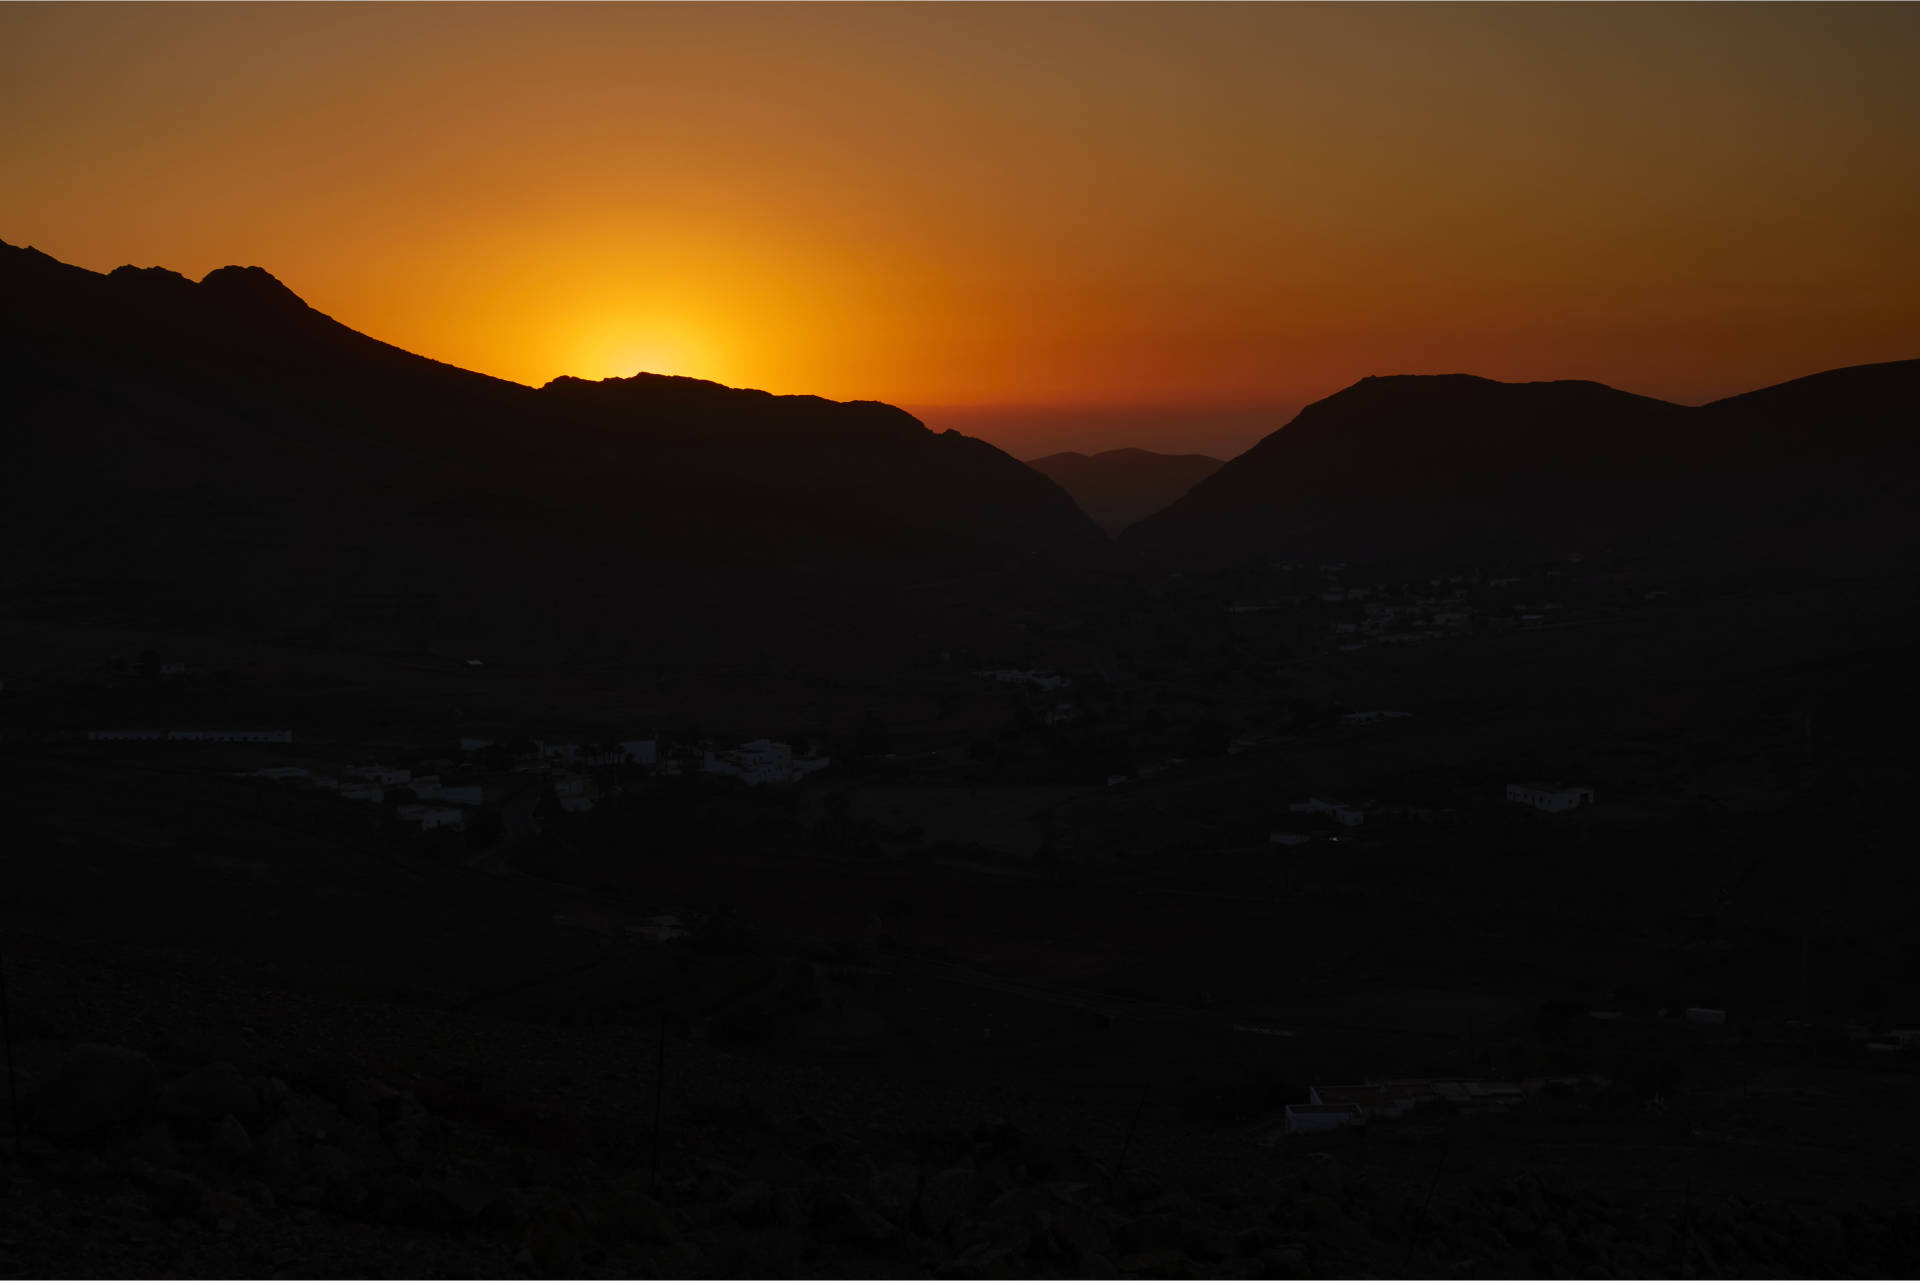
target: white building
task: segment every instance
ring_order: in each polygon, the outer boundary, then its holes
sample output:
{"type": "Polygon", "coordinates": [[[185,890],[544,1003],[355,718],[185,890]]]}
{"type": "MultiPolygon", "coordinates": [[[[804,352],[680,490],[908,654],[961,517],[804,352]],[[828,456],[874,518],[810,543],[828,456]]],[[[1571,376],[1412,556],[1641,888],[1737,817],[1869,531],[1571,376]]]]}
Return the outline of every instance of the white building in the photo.
{"type": "Polygon", "coordinates": [[[350,767],[343,771],[344,777],[385,786],[400,786],[408,784],[412,777],[410,769],[374,765],[350,767]]]}
{"type": "Polygon", "coordinates": [[[1289,805],[1289,810],[1298,813],[1315,813],[1328,815],[1344,826],[1360,826],[1365,820],[1365,810],[1328,798],[1313,797],[1304,802],[1297,802],[1289,805]]]}
{"type": "Polygon", "coordinates": [[[792,778],[793,754],[788,744],[759,739],[721,753],[707,752],[704,767],[705,772],[732,775],[749,785],[790,782],[792,778]]]}
{"type": "Polygon", "coordinates": [[[1592,788],[1570,786],[1557,783],[1514,783],[1507,786],[1507,801],[1522,804],[1547,812],[1564,812],[1585,804],[1594,804],[1594,792],[1592,788]]]}
{"type": "Polygon", "coordinates": [[[658,739],[635,739],[619,742],[619,747],[628,762],[649,766],[658,764],[658,739]]]}
{"type": "Polygon", "coordinates": [[[480,751],[495,745],[495,740],[488,737],[464,735],[459,738],[460,750],[464,753],[470,753],[480,751]]]}
{"type": "Polygon", "coordinates": [[[1288,1135],[1322,1133],[1365,1123],[1365,1117],[1361,1108],[1350,1104],[1309,1104],[1305,1105],[1288,1105],[1285,1109],[1285,1128],[1288,1135]]]}
{"type": "Polygon", "coordinates": [[[1279,831],[1272,831],[1269,837],[1270,844],[1292,847],[1306,844],[1311,838],[1304,834],[1279,831]]]}
{"type": "Polygon", "coordinates": [[[89,741],[164,741],[167,737],[167,731],[159,729],[109,729],[89,731],[87,736],[89,741]]]}
{"type": "Polygon", "coordinates": [[[1723,1025],[1726,1021],[1726,1011],[1719,1009],[1700,1007],[1689,1007],[1684,1012],[1684,1019],[1690,1023],[1710,1025],[1723,1025]]]}

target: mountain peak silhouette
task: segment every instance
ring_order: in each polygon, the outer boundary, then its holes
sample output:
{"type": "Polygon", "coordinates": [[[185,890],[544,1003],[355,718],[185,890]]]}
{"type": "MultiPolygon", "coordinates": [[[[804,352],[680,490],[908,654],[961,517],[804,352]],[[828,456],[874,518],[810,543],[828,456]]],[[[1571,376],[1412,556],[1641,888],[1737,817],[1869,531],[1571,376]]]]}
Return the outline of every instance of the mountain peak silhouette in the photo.
{"type": "Polygon", "coordinates": [[[202,278],[199,286],[209,296],[220,300],[287,313],[303,313],[311,310],[308,304],[276,277],[259,266],[238,266],[230,265],[215,269],[202,278]]]}

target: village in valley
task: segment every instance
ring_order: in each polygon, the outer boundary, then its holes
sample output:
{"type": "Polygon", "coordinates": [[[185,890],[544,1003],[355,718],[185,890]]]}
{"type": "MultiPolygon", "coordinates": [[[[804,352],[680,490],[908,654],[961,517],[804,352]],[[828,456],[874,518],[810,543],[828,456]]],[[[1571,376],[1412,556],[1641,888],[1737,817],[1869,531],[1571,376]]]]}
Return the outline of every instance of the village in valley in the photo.
{"type": "MultiPolygon", "coordinates": [[[[244,959],[272,993],[368,991],[579,1038],[587,1062],[640,1035],[691,1065],[662,1105],[679,1151],[762,1133],[728,1098],[792,1095],[814,1110],[887,1096],[906,1128],[973,1113],[1088,1154],[1095,1181],[1198,1166],[1252,1206],[1275,1185],[1373,1187],[1418,1204],[1437,1162],[1461,1162],[1460,1182],[1533,1203],[1513,1173],[1580,1158],[1593,1197],[1642,1195],[1650,1152],[1670,1149],[1701,1186],[1744,1186],[1749,1151],[1799,1149],[1836,1126],[1891,1179],[1906,1149],[1866,1137],[1853,1099],[1897,1108],[1920,1083],[1920,951],[1895,892],[1868,899],[1804,875],[1805,851],[1836,839],[1910,880],[1878,835],[1888,767],[1851,730],[1895,656],[1866,648],[1843,666],[1805,665],[1807,602],[1852,610],[1863,631],[1889,599],[1870,585],[1686,581],[1561,557],[1532,566],[1408,578],[1341,564],[1256,563],[1225,572],[1107,581],[991,631],[936,639],[889,662],[789,671],[737,659],[667,681],[637,670],[532,670],[489,655],[402,653],[379,659],[152,634],[120,640],[12,621],[1,748],[23,793],[44,935],[16,932],[9,961],[44,985],[73,963],[60,934],[90,931],[92,953],[173,975],[244,959]],[[128,913],[60,926],[50,907],[122,883],[128,913]],[[145,884],[191,905],[165,922],[133,912],[145,884]],[[339,955],[311,939],[353,937],[339,955]]],[[[1145,1275],[1153,1245],[1145,1236],[1122,1252],[1145,1275]]],[[[1279,1242],[1257,1269],[1299,1269],[1279,1242]]]]}

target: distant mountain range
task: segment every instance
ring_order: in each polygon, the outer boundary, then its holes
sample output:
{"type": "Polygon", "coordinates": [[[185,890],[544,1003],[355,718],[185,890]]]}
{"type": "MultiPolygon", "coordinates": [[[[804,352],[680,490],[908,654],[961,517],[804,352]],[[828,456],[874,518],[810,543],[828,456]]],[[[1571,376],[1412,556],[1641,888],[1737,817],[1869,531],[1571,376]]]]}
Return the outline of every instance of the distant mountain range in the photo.
{"type": "Polygon", "coordinates": [[[1572,552],[1601,552],[1699,567],[1842,566],[1847,560],[1901,561],[1912,552],[1920,419],[1920,359],[1835,370],[1697,407],[1683,407],[1580,380],[1513,384],[1465,375],[1371,377],[1314,404],[1166,508],[1126,529],[1121,543],[1140,552],[1219,562],[1253,555],[1414,563],[1563,558],[1572,552]]]}
{"type": "Polygon", "coordinates": [[[1055,480],[1106,532],[1115,535],[1139,519],[1163,509],[1222,466],[1221,460],[1198,454],[1169,455],[1129,447],[1089,455],[1078,452],[1063,452],[1027,461],[1029,466],[1055,480]]]}
{"type": "Polygon", "coordinates": [[[841,634],[875,620],[916,628],[914,594],[958,610],[1015,596],[1040,567],[1082,565],[1111,556],[1107,541],[1060,487],[988,444],[952,431],[937,435],[887,404],[768,394],[656,374],[594,383],[565,377],[537,390],[421,358],[356,332],[313,310],[261,268],[221,267],[197,283],[163,268],[84,271],[32,250],[0,245],[1,516],[0,608],[99,620],[364,633],[363,640],[467,649],[489,636],[550,647],[559,636],[615,652],[638,636],[761,635],[770,653],[804,633],[841,634]]]}

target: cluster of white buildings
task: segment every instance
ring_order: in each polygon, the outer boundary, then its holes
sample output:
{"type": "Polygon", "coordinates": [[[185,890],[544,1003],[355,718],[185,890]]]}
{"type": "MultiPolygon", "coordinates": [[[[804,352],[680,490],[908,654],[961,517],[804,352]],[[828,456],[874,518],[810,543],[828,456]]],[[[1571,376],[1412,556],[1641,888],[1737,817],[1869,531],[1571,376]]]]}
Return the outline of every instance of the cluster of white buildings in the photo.
{"type": "Polygon", "coordinates": [[[1563,812],[1594,803],[1594,791],[1591,787],[1573,786],[1557,783],[1510,783],[1506,790],[1506,800],[1549,813],[1563,812]]]}
{"type": "Polygon", "coordinates": [[[1286,1106],[1281,1134],[1289,1135],[1322,1133],[1406,1115],[1423,1103],[1444,1102],[1466,1109],[1499,1111],[1524,1101],[1530,1091],[1545,1082],[1418,1079],[1384,1081],[1366,1084],[1309,1087],[1309,1103],[1286,1106]]]}
{"type": "Polygon", "coordinates": [[[727,751],[705,753],[703,772],[737,777],[748,785],[788,784],[827,767],[831,758],[814,755],[796,755],[789,744],[759,738],[727,751]]]}

